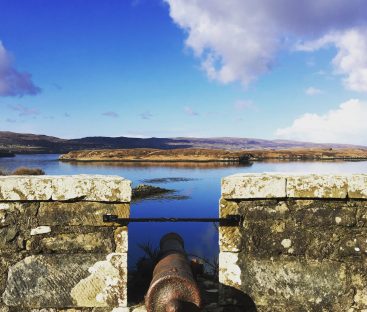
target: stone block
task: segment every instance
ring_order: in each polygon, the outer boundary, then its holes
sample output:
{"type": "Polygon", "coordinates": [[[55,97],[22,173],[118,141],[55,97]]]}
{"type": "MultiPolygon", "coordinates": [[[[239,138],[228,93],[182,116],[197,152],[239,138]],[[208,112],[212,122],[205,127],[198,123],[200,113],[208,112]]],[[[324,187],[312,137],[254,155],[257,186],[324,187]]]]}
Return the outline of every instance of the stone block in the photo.
{"type": "Polygon", "coordinates": [[[37,215],[39,203],[35,202],[16,202],[12,203],[7,203],[8,208],[5,210],[0,210],[0,228],[11,225],[16,225],[24,229],[28,228],[32,226],[36,226],[37,222],[37,215]]]}
{"type": "Polygon", "coordinates": [[[113,252],[113,242],[112,237],[109,236],[107,232],[99,231],[100,232],[86,233],[64,233],[55,235],[51,237],[45,237],[38,241],[38,248],[44,252],[51,253],[77,253],[81,252],[100,253],[109,253],[113,252]]]}
{"type": "Polygon", "coordinates": [[[127,306],[127,253],[111,253],[106,258],[106,260],[97,262],[89,270],[89,276],[81,281],[72,289],[70,294],[77,306],[94,307],[103,307],[107,306],[114,307],[120,307],[122,308],[127,306]]]}
{"type": "Polygon", "coordinates": [[[367,311],[367,263],[365,262],[364,261],[363,265],[356,265],[358,264],[351,265],[350,269],[351,275],[351,283],[355,290],[354,295],[353,302],[354,300],[354,306],[356,309],[356,311],[365,311],[361,309],[366,309],[367,311]]]}
{"type": "Polygon", "coordinates": [[[347,176],[329,175],[321,175],[311,174],[309,175],[291,175],[287,177],[287,197],[292,198],[346,198],[348,193],[348,180],[347,176]]]}
{"type": "Polygon", "coordinates": [[[57,226],[116,226],[116,224],[103,222],[103,214],[114,214],[120,217],[129,217],[130,209],[128,204],[113,204],[89,202],[77,202],[73,203],[53,202],[44,202],[40,204],[38,217],[40,225],[57,226]]]}
{"type": "MultiPolygon", "coordinates": [[[[0,295],[5,290],[6,286],[7,275],[8,269],[9,264],[8,263],[3,257],[0,257],[0,295]]],[[[0,307],[2,301],[0,297],[0,299],[0,307]]]]}
{"type": "Polygon", "coordinates": [[[357,212],[357,207],[348,203],[344,200],[327,201],[323,200],[289,200],[288,205],[292,212],[292,216],[298,223],[302,223],[303,226],[311,227],[332,226],[341,226],[350,227],[355,226],[357,222],[356,218],[357,212]]]}
{"type": "Polygon", "coordinates": [[[348,194],[349,198],[363,199],[367,199],[367,175],[365,174],[357,174],[348,177],[348,194]]]}
{"type": "Polygon", "coordinates": [[[276,200],[260,200],[242,201],[238,203],[239,209],[240,214],[244,216],[246,220],[261,221],[270,220],[284,220],[290,216],[290,210],[288,206],[288,201],[280,200],[276,200]]]}
{"type": "Polygon", "coordinates": [[[123,253],[128,251],[128,231],[127,227],[118,227],[114,232],[114,238],[116,249],[115,251],[119,253],[123,253]]]}
{"type": "Polygon", "coordinates": [[[9,306],[20,306],[34,309],[48,307],[52,308],[113,307],[126,306],[127,254],[111,253],[107,257],[103,254],[45,255],[30,256],[10,267],[6,288],[3,297],[4,303],[9,306]]]}
{"type": "Polygon", "coordinates": [[[52,196],[53,192],[52,185],[52,178],[45,176],[0,176],[0,201],[16,201],[39,200],[50,200],[52,196]]]}
{"type": "Polygon", "coordinates": [[[286,198],[286,177],[282,175],[262,174],[236,174],[222,179],[222,197],[226,199],[244,199],[267,198],[286,198]]]}
{"type": "Polygon", "coordinates": [[[357,215],[356,217],[357,221],[357,225],[362,227],[366,227],[367,225],[367,201],[361,201],[363,202],[358,202],[357,215]]]}
{"type": "Polygon", "coordinates": [[[4,253],[14,252],[18,250],[18,246],[16,240],[17,235],[18,237],[19,231],[19,227],[16,225],[11,225],[13,226],[9,226],[2,228],[0,228],[0,255],[4,253]]]}
{"type": "Polygon", "coordinates": [[[233,215],[238,214],[240,213],[238,203],[234,201],[228,200],[221,198],[219,204],[219,216],[222,218],[226,217],[228,215],[233,215]]]}
{"type": "Polygon", "coordinates": [[[306,251],[309,240],[308,232],[302,227],[298,225],[293,221],[280,221],[276,220],[271,222],[259,222],[245,221],[242,231],[242,237],[246,237],[246,242],[244,242],[244,247],[243,251],[247,254],[259,258],[266,259],[272,257],[279,257],[280,255],[293,256],[305,256],[306,251]]]}
{"type": "Polygon", "coordinates": [[[0,201],[48,201],[52,200],[59,201],[64,201],[79,200],[105,202],[131,202],[131,181],[115,176],[89,175],[77,175],[75,176],[6,176],[0,177],[0,201]]]}
{"type": "Polygon", "coordinates": [[[220,251],[227,252],[227,251],[232,252],[238,252],[242,250],[244,242],[244,238],[242,234],[243,231],[238,227],[226,227],[220,226],[219,229],[219,243],[220,251]]]}
{"type": "Polygon", "coordinates": [[[241,272],[243,268],[241,264],[242,264],[239,253],[225,252],[219,252],[219,282],[225,285],[233,287],[237,289],[241,289],[242,282],[241,276],[241,272]]]}
{"type": "Polygon", "coordinates": [[[89,175],[78,175],[76,176],[58,176],[52,179],[52,189],[53,187],[52,199],[58,201],[81,199],[87,201],[124,202],[131,202],[131,181],[115,176],[89,175]]]}
{"type": "MultiPolygon", "coordinates": [[[[281,305],[287,302],[287,306],[297,305],[312,308],[316,311],[322,311],[322,307],[326,309],[330,308],[348,293],[349,289],[347,285],[347,270],[345,265],[339,262],[321,261],[279,261],[247,259],[242,267],[241,278],[241,289],[251,297],[257,306],[266,306],[281,305]]],[[[227,278],[231,281],[232,277],[227,274],[227,278]]]]}

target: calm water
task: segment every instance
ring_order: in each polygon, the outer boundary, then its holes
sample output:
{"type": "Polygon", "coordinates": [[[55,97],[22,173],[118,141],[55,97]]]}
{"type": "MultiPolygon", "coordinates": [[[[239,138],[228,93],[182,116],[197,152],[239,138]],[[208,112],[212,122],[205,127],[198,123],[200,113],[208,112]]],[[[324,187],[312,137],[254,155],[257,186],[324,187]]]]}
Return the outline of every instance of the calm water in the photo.
{"type": "MultiPolygon", "coordinates": [[[[265,162],[255,163],[250,166],[214,166],[206,164],[200,165],[195,164],[174,166],[150,165],[136,165],[113,163],[63,163],[57,161],[59,155],[19,155],[14,158],[0,158],[0,169],[12,170],[21,166],[42,168],[48,175],[96,174],[117,175],[133,181],[134,186],[147,179],[160,178],[186,178],[191,180],[154,184],[161,187],[178,190],[176,195],[182,195],[181,200],[175,199],[145,200],[131,204],[131,217],[218,217],[218,201],[220,197],[220,181],[222,177],[241,172],[290,172],[325,173],[367,173],[367,161],[359,162],[265,162]]],[[[178,232],[184,238],[188,252],[209,258],[215,257],[218,252],[218,235],[215,228],[212,224],[192,223],[172,224],[166,223],[158,224],[129,224],[129,265],[133,266],[142,253],[138,247],[137,243],[148,243],[157,246],[160,238],[163,234],[172,231],[178,232]]]]}

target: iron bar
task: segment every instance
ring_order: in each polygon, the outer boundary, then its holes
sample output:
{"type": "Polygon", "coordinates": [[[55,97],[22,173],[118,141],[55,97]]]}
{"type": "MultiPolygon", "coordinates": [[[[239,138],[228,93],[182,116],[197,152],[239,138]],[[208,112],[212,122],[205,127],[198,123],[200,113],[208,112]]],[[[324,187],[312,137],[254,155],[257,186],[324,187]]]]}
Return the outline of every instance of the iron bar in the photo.
{"type": "Polygon", "coordinates": [[[103,215],[103,221],[107,223],[117,223],[124,226],[128,225],[130,223],[137,223],[160,222],[202,222],[219,223],[220,226],[240,226],[243,221],[243,217],[239,215],[229,215],[225,218],[187,218],[171,217],[165,218],[167,217],[149,218],[120,218],[116,215],[103,215]]]}

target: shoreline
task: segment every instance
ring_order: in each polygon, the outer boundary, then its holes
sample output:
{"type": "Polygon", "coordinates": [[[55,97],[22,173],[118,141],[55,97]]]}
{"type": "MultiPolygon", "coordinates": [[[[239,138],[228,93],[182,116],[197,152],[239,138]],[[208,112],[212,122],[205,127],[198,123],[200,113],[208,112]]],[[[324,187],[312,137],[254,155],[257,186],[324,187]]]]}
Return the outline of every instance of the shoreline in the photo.
{"type": "Polygon", "coordinates": [[[223,160],[174,160],[176,159],[168,160],[151,160],[147,159],[137,160],[135,159],[131,160],[127,159],[127,160],[95,159],[60,159],[57,161],[66,162],[81,162],[85,163],[90,162],[105,162],[118,163],[116,162],[123,163],[150,163],[148,162],[155,163],[232,163],[236,164],[241,162],[235,160],[231,161],[223,160]]]}
{"type": "MultiPolygon", "coordinates": [[[[151,160],[147,159],[143,160],[118,160],[96,159],[59,159],[56,161],[65,162],[79,162],[86,163],[97,162],[120,163],[227,163],[240,164],[245,162],[234,161],[218,160],[151,160]]],[[[346,157],[342,158],[318,158],[262,158],[250,159],[249,162],[255,162],[278,161],[334,161],[338,160],[343,161],[367,161],[367,157],[361,158],[346,157]]]]}

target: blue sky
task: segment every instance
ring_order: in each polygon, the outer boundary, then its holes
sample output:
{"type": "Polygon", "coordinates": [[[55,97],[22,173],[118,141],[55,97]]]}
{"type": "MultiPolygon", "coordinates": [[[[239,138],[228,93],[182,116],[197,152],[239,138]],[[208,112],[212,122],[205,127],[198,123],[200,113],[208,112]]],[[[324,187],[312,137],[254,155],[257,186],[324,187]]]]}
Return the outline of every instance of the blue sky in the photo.
{"type": "Polygon", "coordinates": [[[293,17],[294,12],[287,12],[290,0],[283,0],[284,7],[275,12],[265,0],[255,6],[253,1],[230,0],[227,8],[221,1],[167,0],[52,0],[0,0],[0,130],[46,134],[67,138],[99,135],[112,136],[165,137],[188,136],[204,137],[225,136],[290,139],[365,144],[367,140],[363,135],[366,130],[367,54],[366,17],[360,11],[363,2],[356,0],[348,1],[336,0],[340,11],[330,12],[328,5],[335,7],[335,1],[322,0],[324,7],[304,7],[296,21],[293,17]]]}

